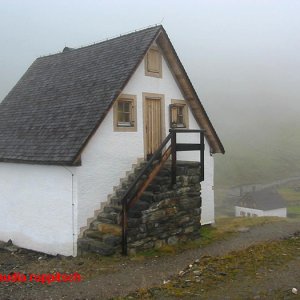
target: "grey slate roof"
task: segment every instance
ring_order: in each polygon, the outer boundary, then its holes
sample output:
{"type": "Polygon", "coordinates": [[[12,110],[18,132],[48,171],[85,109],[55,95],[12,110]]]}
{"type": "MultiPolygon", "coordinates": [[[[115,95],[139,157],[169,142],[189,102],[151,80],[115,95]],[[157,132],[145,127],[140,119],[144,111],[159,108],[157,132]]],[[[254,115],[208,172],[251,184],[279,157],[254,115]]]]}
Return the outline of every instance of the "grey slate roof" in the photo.
{"type": "Polygon", "coordinates": [[[142,60],[153,41],[159,42],[164,55],[168,53],[167,61],[172,71],[176,70],[173,74],[186,99],[190,103],[192,111],[200,127],[206,130],[206,136],[213,153],[224,153],[224,148],[211,123],[182,65],[163,27],[155,26],[92,45],[76,49],[65,47],[64,52],[39,58],[34,62],[12,90],[0,104],[0,162],[18,162],[63,165],[75,165],[80,163],[80,154],[91,137],[96,130],[142,60]]]}
{"type": "Polygon", "coordinates": [[[237,205],[241,207],[254,208],[254,209],[265,210],[271,210],[281,208],[285,208],[286,206],[285,202],[284,200],[276,190],[272,189],[264,189],[259,191],[248,193],[244,196],[242,198],[237,205]]]}
{"type": "Polygon", "coordinates": [[[102,121],[113,102],[124,87],[132,74],[140,63],[149,47],[162,29],[161,25],[139,31],[89,46],[73,50],[69,48],[64,52],[36,59],[16,85],[0,104],[0,161],[32,162],[34,163],[71,165],[93,132],[102,121]]]}

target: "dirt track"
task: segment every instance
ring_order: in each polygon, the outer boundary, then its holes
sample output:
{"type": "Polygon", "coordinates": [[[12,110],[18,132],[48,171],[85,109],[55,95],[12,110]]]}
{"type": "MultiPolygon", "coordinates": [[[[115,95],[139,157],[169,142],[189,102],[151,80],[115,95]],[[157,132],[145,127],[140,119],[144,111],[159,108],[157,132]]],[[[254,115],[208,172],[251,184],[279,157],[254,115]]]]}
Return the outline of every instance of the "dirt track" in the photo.
{"type": "MultiPolygon", "coordinates": [[[[177,273],[198,258],[204,255],[209,255],[213,256],[222,255],[234,250],[244,249],[256,243],[284,238],[300,230],[300,222],[275,222],[251,228],[247,231],[239,233],[225,240],[216,242],[208,246],[201,249],[195,249],[186,251],[178,255],[147,259],[141,262],[124,260],[117,264],[113,271],[101,274],[90,280],[83,279],[81,282],[71,283],[70,282],[62,283],[43,284],[39,283],[0,283],[0,299],[108,299],[112,297],[121,296],[140,288],[144,288],[162,284],[164,280],[177,273]]],[[[22,260],[18,259],[18,254],[13,254],[6,252],[0,252],[0,273],[5,274],[12,272],[27,272],[22,264],[22,260]]],[[[28,260],[38,258],[33,254],[25,254],[28,260]]]]}

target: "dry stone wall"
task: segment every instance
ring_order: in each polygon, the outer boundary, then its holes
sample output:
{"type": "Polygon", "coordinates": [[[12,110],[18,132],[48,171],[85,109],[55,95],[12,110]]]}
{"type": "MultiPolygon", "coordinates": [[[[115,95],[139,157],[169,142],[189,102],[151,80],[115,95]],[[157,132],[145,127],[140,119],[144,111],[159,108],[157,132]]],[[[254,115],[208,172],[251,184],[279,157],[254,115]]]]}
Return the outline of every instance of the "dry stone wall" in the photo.
{"type": "Polygon", "coordinates": [[[173,245],[183,241],[199,238],[200,234],[200,220],[201,210],[200,183],[199,164],[195,163],[180,163],[177,169],[177,183],[175,187],[170,188],[170,172],[168,167],[164,168],[160,174],[148,188],[135,207],[129,211],[128,228],[128,246],[131,253],[152,248],[159,248],[165,244],[173,245]]]}
{"type": "MultiPolygon", "coordinates": [[[[201,201],[200,170],[200,165],[196,162],[178,162],[177,167],[177,182],[175,186],[171,186],[171,168],[169,162],[165,165],[154,180],[143,194],[134,207],[129,210],[128,217],[128,245],[129,253],[134,253],[153,248],[159,248],[165,245],[174,245],[178,243],[199,238],[200,234],[201,201]]],[[[95,252],[104,255],[110,255],[121,251],[121,238],[120,213],[121,211],[120,200],[126,188],[134,178],[131,176],[128,180],[128,182],[124,182],[109,205],[105,207],[103,212],[100,213],[95,221],[91,223],[90,227],[78,241],[79,252],[95,252]]]]}

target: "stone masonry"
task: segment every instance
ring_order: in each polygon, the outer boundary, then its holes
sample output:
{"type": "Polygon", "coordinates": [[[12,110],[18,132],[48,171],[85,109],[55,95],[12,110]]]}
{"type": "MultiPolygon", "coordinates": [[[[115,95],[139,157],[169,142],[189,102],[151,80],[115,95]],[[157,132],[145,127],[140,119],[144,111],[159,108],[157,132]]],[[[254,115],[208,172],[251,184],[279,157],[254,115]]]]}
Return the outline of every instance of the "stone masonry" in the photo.
{"type": "MultiPolygon", "coordinates": [[[[200,217],[201,213],[200,178],[200,167],[198,162],[181,162],[177,162],[177,182],[175,186],[171,187],[171,178],[170,163],[167,162],[158,175],[143,194],[135,206],[130,209],[128,213],[128,248],[130,253],[135,253],[144,250],[154,248],[159,248],[165,245],[174,245],[180,242],[196,239],[200,237],[200,217]]],[[[78,245],[79,253],[88,252],[95,252],[104,255],[110,255],[121,251],[121,228],[120,224],[121,202],[122,196],[142,166],[140,166],[135,173],[128,177],[106,207],[99,214],[96,220],[90,224],[90,228],[85,231],[82,238],[78,239],[78,245]]]]}

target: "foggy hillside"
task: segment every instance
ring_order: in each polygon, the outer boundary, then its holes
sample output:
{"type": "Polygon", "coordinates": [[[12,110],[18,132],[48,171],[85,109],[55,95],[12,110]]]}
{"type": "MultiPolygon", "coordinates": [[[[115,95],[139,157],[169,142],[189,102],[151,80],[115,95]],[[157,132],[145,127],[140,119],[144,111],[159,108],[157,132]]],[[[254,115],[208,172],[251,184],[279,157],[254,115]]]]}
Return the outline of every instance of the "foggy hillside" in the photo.
{"type": "Polygon", "coordinates": [[[216,186],[227,186],[251,183],[261,183],[293,176],[300,175],[300,162],[299,157],[300,141],[299,137],[300,127],[298,120],[290,117],[286,114],[285,119],[279,122],[276,114],[272,123],[271,120],[262,121],[258,116],[253,120],[253,124],[249,123],[237,123],[235,128],[229,129],[223,128],[223,141],[227,152],[224,156],[216,155],[215,165],[216,171],[216,186]]]}
{"type": "MultiPolygon", "coordinates": [[[[300,41],[295,34],[300,28],[299,23],[292,19],[284,18],[282,13],[279,19],[262,19],[259,28],[249,26],[236,28],[223,28],[222,36],[228,41],[215,48],[211,48],[208,56],[209,50],[205,44],[200,47],[203,51],[196,59],[195,55],[193,64],[189,64],[188,58],[184,57],[187,63],[188,73],[192,75],[192,80],[203,104],[226,150],[225,155],[215,155],[216,160],[216,185],[234,185],[243,183],[264,182],[300,174],[299,145],[300,121],[299,123],[300,107],[299,97],[300,93],[300,55],[300,41]]],[[[215,42],[216,37],[212,35],[209,39],[215,42]]]]}
{"type": "Polygon", "coordinates": [[[159,22],[164,26],[226,150],[226,155],[216,155],[216,185],[235,185],[241,183],[267,181],[300,173],[299,151],[300,79],[300,42],[299,1],[239,1],[235,0],[221,1],[158,1],[149,3],[132,0],[117,4],[106,1],[91,1],[90,6],[76,0],[71,7],[62,1],[41,2],[35,1],[4,1],[0,12],[1,34],[3,42],[0,59],[0,101],[2,100],[30,65],[38,56],[61,51],[66,46],[77,48],[100,40],[159,22]],[[133,11],[137,17],[128,19],[128,11],[133,11]]]}

